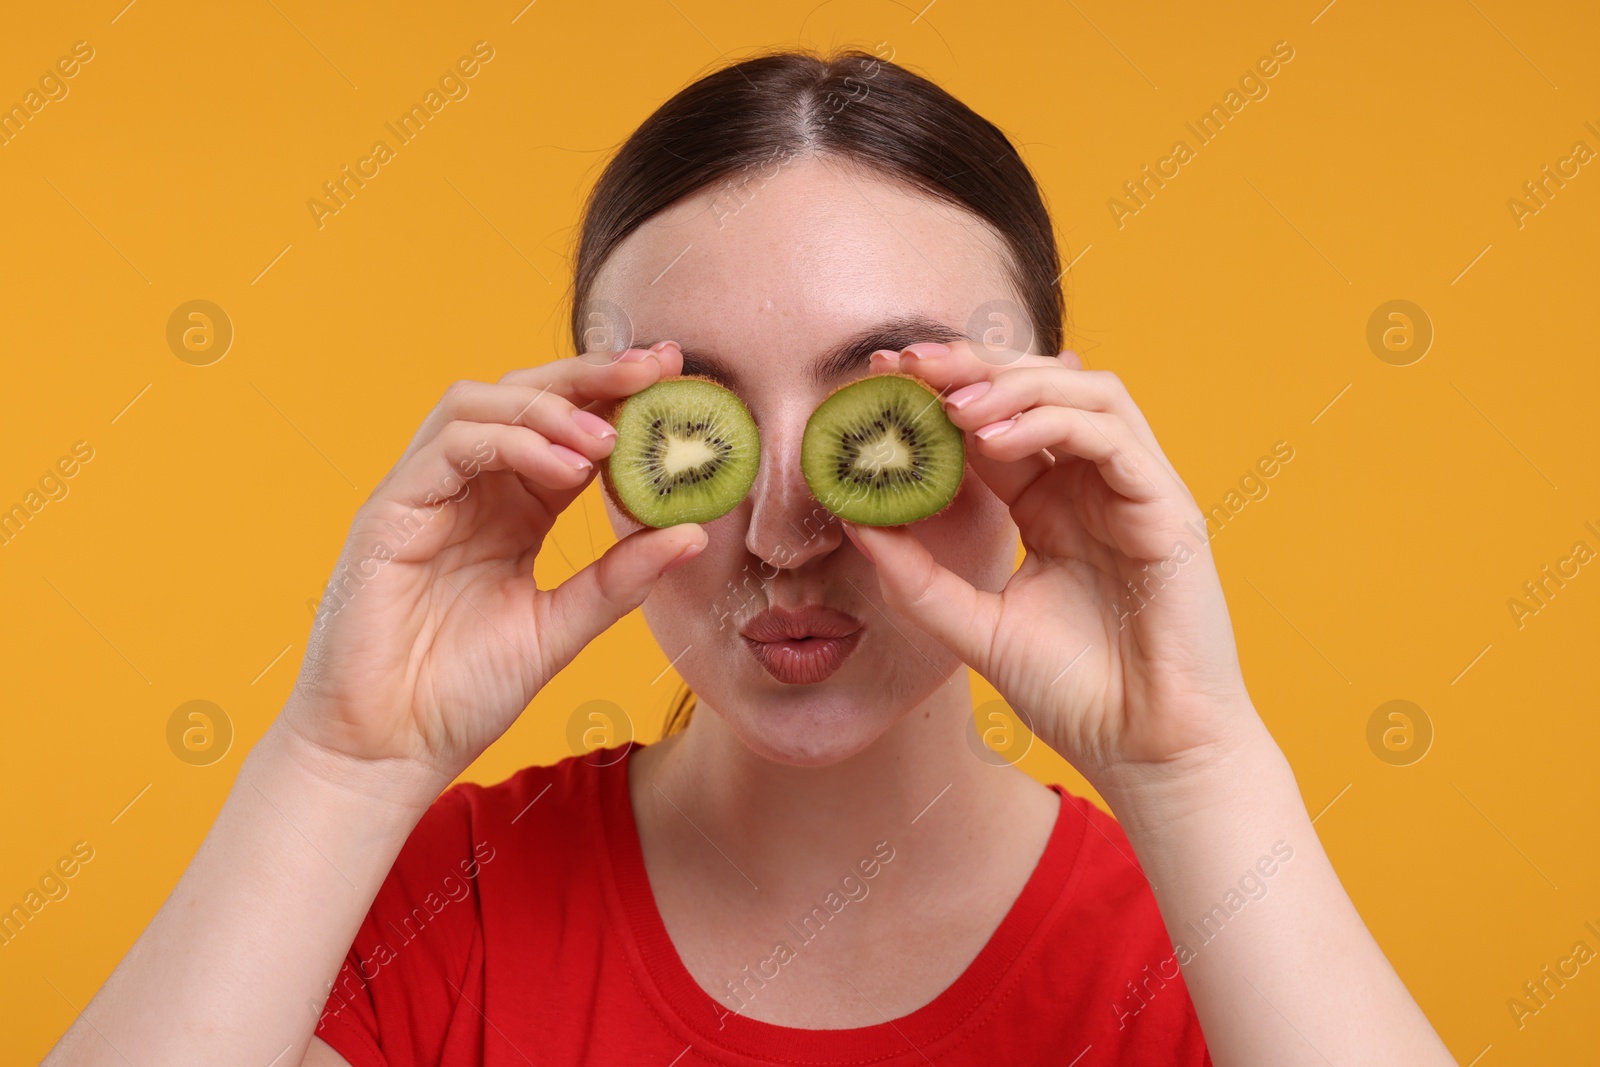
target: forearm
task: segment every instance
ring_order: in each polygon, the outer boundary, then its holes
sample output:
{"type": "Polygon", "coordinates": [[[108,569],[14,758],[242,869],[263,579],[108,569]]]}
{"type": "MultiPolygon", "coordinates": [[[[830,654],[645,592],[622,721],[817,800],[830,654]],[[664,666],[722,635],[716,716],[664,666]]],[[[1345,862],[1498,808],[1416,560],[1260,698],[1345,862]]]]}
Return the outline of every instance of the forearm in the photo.
{"type": "Polygon", "coordinates": [[[397,852],[433,798],[447,783],[413,765],[361,765],[316,749],[276,724],[251,751],[215,823],[181,879],[152,922],[47,1060],[45,1064],[200,1063],[299,1064],[337,969],[397,852]]]}
{"type": "Polygon", "coordinates": [[[1451,1064],[1455,1063],[1361,921],[1320,845],[1286,760],[1251,708],[1245,740],[1200,769],[1153,775],[1145,771],[1107,783],[1102,793],[1123,825],[1153,887],[1214,1061],[1220,1065],[1363,1063],[1451,1064]]]}

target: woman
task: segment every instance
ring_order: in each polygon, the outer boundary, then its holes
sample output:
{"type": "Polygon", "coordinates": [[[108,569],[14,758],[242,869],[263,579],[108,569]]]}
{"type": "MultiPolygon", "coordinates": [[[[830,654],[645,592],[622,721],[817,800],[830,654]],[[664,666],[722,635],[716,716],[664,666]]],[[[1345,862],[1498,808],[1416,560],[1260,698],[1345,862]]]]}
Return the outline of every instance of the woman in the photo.
{"type": "Polygon", "coordinates": [[[624,144],[590,196],[579,245],[572,331],[581,356],[452,387],[356,517],[291,699],[248,758],[217,822],[169,900],[52,1056],[51,1062],[304,1064],[539,1063],[1451,1063],[1450,1057],[1352,909],[1315,836],[1288,766],[1250,703],[1199,511],[1121,382],[1063,350],[1061,267],[1037,186],[1003,134],[934,85],[878,57],[853,50],[830,58],[774,53],[713,73],[672,98],[624,144]],[[619,399],[679,372],[715,377],[742,395],[762,430],[761,472],[745,502],[706,526],[641,529],[611,506],[619,543],[557,589],[536,590],[530,572],[543,537],[609,454],[615,434],[600,416],[619,399]],[[816,505],[799,473],[798,444],[807,415],[840,382],[893,370],[923,379],[966,435],[970,470],[951,508],[908,529],[846,528],[816,505]],[[594,636],[638,605],[697,700],[686,724],[660,742],[529,769],[494,787],[448,786],[594,636]],[[974,668],[1101,792],[1119,821],[970,747],[972,714],[963,665],[974,668]],[[586,329],[625,320],[639,344],[585,346],[586,329]],[[1009,345],[982,336],[993,308],[1012,308],[1021,330],[1009,345]]]}

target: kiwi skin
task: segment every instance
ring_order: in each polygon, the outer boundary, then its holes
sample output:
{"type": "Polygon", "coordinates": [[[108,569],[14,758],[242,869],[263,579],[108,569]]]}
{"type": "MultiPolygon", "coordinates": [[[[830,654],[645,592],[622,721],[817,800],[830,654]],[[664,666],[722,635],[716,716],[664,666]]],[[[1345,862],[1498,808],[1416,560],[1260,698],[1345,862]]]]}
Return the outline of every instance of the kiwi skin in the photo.
{"type": "MultiPolygon", "coordinates": [[[[609,406],[597,412],[615,427],[620,427],[623,414],[629,402],[658,385],[674,382],[689,381],[703,382],[729,394],[749,416],[748,410],[739,398],[726,389],[721,383],[702,375],[677,375],[662,378],[636,393],[612,402],[609,406]]],[[[624,501],[613,479],[612,472],[612,462],[621,443],[620,433],[611,455],[601,466],[601,480],[606,493],[624,515],[641,526],[654,527],[658,525],[635,514],[624,501]]],[[[749,491],[747,486],[746,492],[725,510],[730,511],[742,501],[749,491]]],[[[759,462],[759,431],[754,429],[752,417],[752,429],[756,435],[759,462]]],[[[698,521],[713,521],[709,518],[698,521]]]]}
{"type": "MultiPolygon", "coordinates": [[[[955,461],[960,465],[961,473],[954,488],[947,499],[935,510],[903,521],[893,522],[876,522],[860,517],[842,520],[858,525],[887,526],[907,525],[938,516],[948,510],[960,494],[967,470],[965,434],[950,422],[938,395],[924,380],[902,372],[888,372],[844,383],[831,391],[817,409],[842,391],[883,378],[898,378],[912,382],[927,394],[929,401],[939,418],[950,424],[958,454],[955,461]]],[[[812,486],[813,494],[824,507],[828,506],[817,492],[817,486],[812,486]]]]}

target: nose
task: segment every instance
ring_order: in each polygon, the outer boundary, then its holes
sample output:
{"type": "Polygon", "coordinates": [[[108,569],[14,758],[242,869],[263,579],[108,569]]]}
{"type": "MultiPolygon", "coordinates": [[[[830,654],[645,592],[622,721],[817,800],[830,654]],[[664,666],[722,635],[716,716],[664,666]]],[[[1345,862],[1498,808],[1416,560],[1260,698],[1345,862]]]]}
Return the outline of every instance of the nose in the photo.
{"type": "Polygon", "coordinates": [[[833,551],[842,543],[843,534],[838,522],[813,496],[800,470],[800,445],[804,427],[803,417],[796,426],[763,426],[759,472],[750,492],[751,510],[745,541],[747,550],[768,565],[791,570],[833,551]]]}

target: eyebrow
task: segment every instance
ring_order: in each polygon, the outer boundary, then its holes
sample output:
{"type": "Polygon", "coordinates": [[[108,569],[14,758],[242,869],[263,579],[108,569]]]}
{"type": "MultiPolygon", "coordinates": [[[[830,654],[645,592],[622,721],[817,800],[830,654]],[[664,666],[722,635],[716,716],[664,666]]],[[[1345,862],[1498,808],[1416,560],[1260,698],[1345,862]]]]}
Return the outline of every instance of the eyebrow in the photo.
{"type": "MultiPolygon", "coordinates": [[[[966,334],[930,317],[913,314],[881,321],[845,338],[812,364],[811,377],[816,384],[827,385],[870,363],[870,355],[879,349],[900,350],[921,340],[946,343],[969,338],[966,334]]],[[[706,377],[731,390],[738,391],[739,377],[723,364],[714,349],[680,345],[683,352],[683,374],[706,377]]],[[[648,348],[656,340],[636,340],[633,347],[648,348]]]]}

